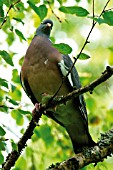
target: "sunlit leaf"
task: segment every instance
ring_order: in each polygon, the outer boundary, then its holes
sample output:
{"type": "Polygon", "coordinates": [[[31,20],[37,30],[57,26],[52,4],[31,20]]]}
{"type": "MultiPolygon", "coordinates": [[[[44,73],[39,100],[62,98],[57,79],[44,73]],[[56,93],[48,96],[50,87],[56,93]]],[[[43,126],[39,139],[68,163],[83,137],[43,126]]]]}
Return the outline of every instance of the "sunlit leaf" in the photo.
{"type": "Polygon", "coordinates": [[[0,78],[0,86],[3,86],[7,88],[8,89],[9,89],[7,80],[0,78]]]}
{"type": "Polygon", "coordinates": [[[79,57],[79,59],[84,60],[91,58],[90,57],[90,56],[84,53],[81,53],[79,57]]]}
{"type": "Polygon", "coordinates": [[[22,57],[21,59],[20,57],[19,64],[20,66],[21,64],[21,67],[24,60],[24,57],[22,57]]]}
{"type": "Polygon", "coordinates": [[[65,13],[71,14],[75,14],[80,17],[84,17],[88,15],[89,13],[87,10],[79,6],[70,6],[68,7],[62,6],[58,9],[61,11],[65,13]]]}
{"type": "Polygon", "coordinates": [[[12,31],[7,34],[7,39],[6,40],[9,46],[10,45],[11,46],[12,45],[14,40],[15,40],[14,31],[13,33],[12,31]]]}
{"type": "Polygon", "coordinates": [[[20,90],[17,88],[12,92],[9,92],[9,93],[13,100],[18,101],[22,100],[21,99],[22,94],[20,90]]]}
{"type": "Polygon", "coordinates": [[[13,150],[18,151],[18,147],[16,143],[15,143],[13,139],[11,139],[11,145],[13,150]]]}
{"type": "Polygon", "coordinates": [[[25,150],[26,154],[27,157],[31,157],[33,153],[32,147],[31,149],[28,145],[25,150]]]}
{"type": "Polygon", "coordinates": [[[31,1],[27,1],[27,2],[29,5],[40,18],[42,20],[46,17],[47,13],[47,9],[45,5],[41,5],[38,7],[34,5],[31,1]]]}
{"type": "Polygon", "coordinates": [[[48,127],[47,123],[46,125],[43,125],[39,127],[39,128],[34,130],[34,131],[37,136],[42,138],[47,146],[51,146],[50,145],[53,141],[53,137],[51,133],[51,129],[49,125],[48,127]]]}
{"type": "Polygon", "coordinates": [[[17,69],[13,69],[12,74],[12,81],[16,83],[19,83],[20,85],[20,78],[18,74],[18,70],[17,69]]]}
{"type": "Polygon", "coordinates": [[[12,99],[7,96],[6,95],[6,100],[9,100],[7,101],[14,105],[18,106],[19,104],[19,103],[12,99]]]}
{"type": "Polygon", "coordinates": [[[107,11],[102,14],[104,15],[102,15],[105,21],[108,25],[113,26],[113,11],[107,11]]]}
{"type": "Polygon", "coordinates": [[[4,129],[0,126],[0,136],[4,136],[6,133],[4,129]]]}
{"type": "Polygon", "coordinates": [[[113,66],[113,52],[111,52],[109,56],[109,57],[108,61],[111,66],[113,66]]]}
{"type": "Polygon", "coordinates": [[[20,158],[16,161],[16,170],[26,170],[24,169],[28,170],[27,169],[26,165],[28,165],[28,160],[27,162],[25,158],[21,156],[22,157],[18,157],[20,158]]]}
{"type": "Polygon", "coordinates": [[[19,112],[24,115],[30,114],[31,116],[31,112],[19,109],[18,110],[19,112]]]}
{"type": "Polygon", "coordinates": [[[72,52],[72,48],[67,44],[61,43],[59,44],[53,44],[53,48],[54,47],[61,53],[67,55],[65,54],[70,54],[72,52]]]}
{"type": "Polygon", "coordinates": [[[0,51],[0,56],[2,56],[2,57],[6,62],[7,63],[12,66],[14,66],[13,62],[9,54],[4,50],[2,51],[0,51]]]}
{"type": "Polygon", "coordinates": [[[25,40],[26,42],[26,40],[22,32],[17,29],[15,29],[15,33],[20,37],[18,38],[25,40]]]}
{"type": "Polygon", "coordinates": [[[4,161],[4,157],[1,151],[0,154],[0,163],[1,165],[4,161]]]}
{"type": "Polygon", "coordinates": [[[23,115],[22,116],[18,110],[13,110],[11,111],[11,115],[15,120],[17,125],[22,126],[24,122],[23,115]]]}
{"type": "Polygon", "coordinates": [[[21,22],[24,26],[24,22],[19,18],[17,18],[13,17],[13,19],[19,22],[21,22]]]}

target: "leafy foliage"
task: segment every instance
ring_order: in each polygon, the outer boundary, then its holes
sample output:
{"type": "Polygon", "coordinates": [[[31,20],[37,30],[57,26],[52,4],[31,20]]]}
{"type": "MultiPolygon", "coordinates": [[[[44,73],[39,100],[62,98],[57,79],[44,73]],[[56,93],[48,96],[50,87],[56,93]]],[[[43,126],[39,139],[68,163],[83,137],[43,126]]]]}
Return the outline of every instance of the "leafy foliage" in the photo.
{"type": "Polygon", "coordinates": [[[47,13],[47,9],[45,5],[41,5],[38,7],[34,5],[31,1],[27,1],[27,2],[29,5],[35,12],[40,18],[42,20],[46,17],[47,13]]]}
{"type": "Polygon", "coordinates": [[[87,10],[81,7],[77,6],[72,6],[68,7],[62,6],[58,9],[61,11],[65,13],[71,14],[75,14],[80,17],[84,17],[88,15],[89,13],[87,10]]]}
{"type": "Polygon", "coordinates": [[[54,47],[60,52],[65,55],[68,54],[70,54],[72,52],[72,48],[67,44],[61,43],[59,44],[53,44],[53,48],[54,47]]]}
{"type": "MultiPolygon", "coordinates": [[[[111,10],[104,11],[102,15],[99,17],[104,3],[106,3],[106,0],[101,1],[95,0],[95,16],[92,17],[92,1],[89,0],[85,1],[86,5],[82,4],[81,0],[73,1],[73,6],[66,4],[67,0],[58,0],[58,4],[56,7],[56,3],[54,0],[46,1],[28,0],[27,3],[25,1],[9,0],[0,0],[0,34],[1,38],[0,43],[0,118],[0,166],[5,160],[5,156],[11,145],[13,150],[18,150],[16,143],[23,134],[31,118],[31,111],[33,107],[27,97],[24,93],[20,84],[19,73],[26,50],[34,34],[34,31],[43,19],[48,18],[53,19],[54,25],[52,32],[52,38],[55,43],[53,46],[59,50],[63,54],[70,54],[74,55],[79,53],[87,36],[88,31],[91,26],[91,19],[102,25],[98,25],[93,31],[90,37],[90,42],[85,47],[86,54],[83,51],[76,63],[76,67],[80,74],[80,78],[82,85],[86,85],[92,81],[100,75],[104,69],[106,65],[113,65],[113,45],[112,41],[113,29],[112,30],[113,22],[113,8],[112,4],[108,4],[111,10]],[[56,43],[57,38],[61,43],[56,43]],[[61,23],[58,22],[60,17],[61,23]],[[86,53],[90,53],[90,56],[86,53]],[[90,60],[86,59],[90,57],[90,60]]],[[[51,164],[59,161],[60,162],[72,156],[73,152],[70,140],[63,127],[60,126],[45,116],[43,116],[40,121],[40,125],[35,128],[32,138],[28,143],[26,148],[17,162],[13,170],[31,170],[29,169],[41,170],[46,168],[51,164]]],[[[101,85],[93,91],[93,94],[85,93],[86,106],[87,106],[89,122],[89,127],[92,137],[96,142],[100,133],[109,129],[113,126],[113,105],[112,101],[113,97],[112,90],[113,92],[112,78],[101,85]]],[[[96,169],[106,169],[111,170],[113,166],[113,158],[108,159],[96,166],[96,169]]],[[[92,164],[82,169],[86,170],[89,169],[95,169],[92,164]]]]}
{"type": "Polygon", "coordinates": [[[103,14],[103,19],[104,17],[105,23],[106,23],[111,26],[113,26],[113,11],[108,11],[103,14]]]}
{"type": "Polygon", "coordinates": [[[0,54],[5,61],[12,66],[14,66],[14,65],[10,56],[5,50],[1,51],[0,50],[0,54]]]}

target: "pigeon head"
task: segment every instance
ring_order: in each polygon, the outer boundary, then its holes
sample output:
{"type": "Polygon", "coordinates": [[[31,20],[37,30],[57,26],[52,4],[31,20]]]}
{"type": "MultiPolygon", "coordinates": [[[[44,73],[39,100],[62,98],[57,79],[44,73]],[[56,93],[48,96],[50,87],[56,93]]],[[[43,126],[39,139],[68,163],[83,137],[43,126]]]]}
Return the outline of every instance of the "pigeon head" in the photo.
{"type": "Polygon", "coordinates": [[[53,22],[49,19],[47,19],[43,21],[37,29],[36,31],[36,35],[44,36],[49,37],[50,35],[51,30],[53,26],[53,22]]]}

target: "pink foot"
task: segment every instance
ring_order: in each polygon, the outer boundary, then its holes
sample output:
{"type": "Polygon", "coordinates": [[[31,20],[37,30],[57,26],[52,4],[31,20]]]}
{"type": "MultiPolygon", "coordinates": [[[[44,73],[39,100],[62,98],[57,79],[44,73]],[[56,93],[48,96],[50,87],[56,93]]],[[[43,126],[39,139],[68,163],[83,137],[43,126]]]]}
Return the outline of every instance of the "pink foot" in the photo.
{"type": "Polygon", "coordinates": [[[36,112],[39,112],[40,108],[40,103],[36,103],[34,109],[33,108],[32,112],[33,116],[36,112]]]}

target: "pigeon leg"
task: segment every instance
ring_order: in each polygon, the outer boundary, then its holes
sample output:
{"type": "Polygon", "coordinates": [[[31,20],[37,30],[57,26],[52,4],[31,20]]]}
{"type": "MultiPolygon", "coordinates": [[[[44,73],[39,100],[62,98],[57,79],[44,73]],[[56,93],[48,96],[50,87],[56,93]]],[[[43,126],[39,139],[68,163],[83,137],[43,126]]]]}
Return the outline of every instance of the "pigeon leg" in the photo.
{"type": "Polygon", "coordinates": [[[32,111],[32,115],[33,115],[37,112],[39,112],[41,105],[40,103],[36,103],[34,109],[32,111]]]}

